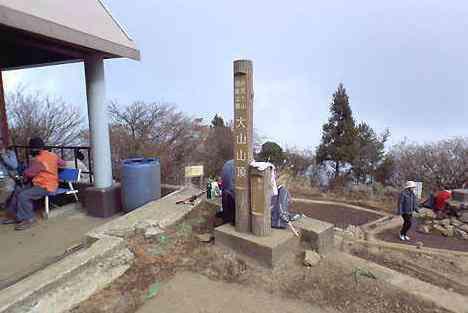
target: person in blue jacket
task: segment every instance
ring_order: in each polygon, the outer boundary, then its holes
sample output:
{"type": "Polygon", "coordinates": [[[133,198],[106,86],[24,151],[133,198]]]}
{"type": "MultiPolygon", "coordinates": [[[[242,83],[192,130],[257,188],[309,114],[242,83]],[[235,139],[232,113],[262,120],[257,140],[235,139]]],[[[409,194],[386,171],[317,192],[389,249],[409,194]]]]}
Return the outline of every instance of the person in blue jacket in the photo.
{"type": "Polygon", "coordinates": [[[418,212],[418,201],[416,196],[414,192],[416,188],[416,183],[413,181],[407,181],[405,187],[399,196],[397,213],[402,216],[403,224],[399,236],[401,241],[407,241],[411,239],[407,234],[410,229],[412,225],[412,216],[414,212],[418,212]]]}

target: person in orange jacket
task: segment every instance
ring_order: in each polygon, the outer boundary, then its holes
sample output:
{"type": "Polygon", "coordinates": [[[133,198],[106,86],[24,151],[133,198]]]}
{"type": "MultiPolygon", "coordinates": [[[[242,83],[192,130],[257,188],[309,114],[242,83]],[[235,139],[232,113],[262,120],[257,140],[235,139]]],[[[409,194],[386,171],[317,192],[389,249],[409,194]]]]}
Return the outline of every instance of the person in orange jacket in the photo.
{"type": "Polygon", "coordinates": [[[7,213],[15,218],[3,220],[1,224],[16,224],[15,230],[23,230],[29,228],[36,223],[33,205],[33,200],[38,200],[44,197],[49,193],[55,192],[59,186],[58,175],[58,171],[59,167],[64,167],[66,163],[62,160],[54,153],[45,150],[44,141],[40,138],[36,137],[29,140],[29,148],[33,157],[28,168],[24,171],[24,175],[27,182],[23,187],[18,187],[15,191],[7,207],[7,213]]]}

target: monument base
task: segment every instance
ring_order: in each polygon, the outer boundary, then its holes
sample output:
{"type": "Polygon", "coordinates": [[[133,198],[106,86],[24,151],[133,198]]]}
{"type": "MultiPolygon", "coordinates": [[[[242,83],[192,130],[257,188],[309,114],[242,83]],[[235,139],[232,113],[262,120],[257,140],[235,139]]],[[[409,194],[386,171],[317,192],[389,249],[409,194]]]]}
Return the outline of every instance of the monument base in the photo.
{"type": "Polygon", "coordinates": [[[215,244],[222,247],[230,249],[243,256],[255,261],[259,264],[266,267],[273,268],[279,264],[284,259],[288,256],[292,256],[296,252],[299,245],[299,241],[289,229],[272,229],[270,236],[261,237],[250,234],[240,233],[235,230],[234,225],[226,224],[216,228],[214,232],[215,236],[215,244]]]}

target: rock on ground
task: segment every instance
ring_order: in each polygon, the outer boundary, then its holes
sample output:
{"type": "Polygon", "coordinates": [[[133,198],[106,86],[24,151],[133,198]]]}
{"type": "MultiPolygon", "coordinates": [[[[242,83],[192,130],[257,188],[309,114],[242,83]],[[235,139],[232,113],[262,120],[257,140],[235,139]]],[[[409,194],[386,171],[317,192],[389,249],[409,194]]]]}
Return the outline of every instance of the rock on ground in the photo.
{"type": "Polygon", "coordinates": [[[196,235],[197,239],[201,242],[206,242],[206,243],[210,242],[214,239],[214,235],[211,233],[206,233],[204,234],[198,234],[196,235]]]}
{"type": "Polygon", "coordinates": [[[316,252],[311,250],[306,250],[305,252],[304,261],[304,265],[309,266],[313,266],[317,265],[320,261],[321,260],[321,256],[316,252]]]}
{"type": "Polygon", "coordinates": [[[164,232],[161,228],[153,226],[151,226],[145,230],[145,234],[144,235],[146,239],[154,238],[158,236],[158,235],[163,233],[164,232]]]}

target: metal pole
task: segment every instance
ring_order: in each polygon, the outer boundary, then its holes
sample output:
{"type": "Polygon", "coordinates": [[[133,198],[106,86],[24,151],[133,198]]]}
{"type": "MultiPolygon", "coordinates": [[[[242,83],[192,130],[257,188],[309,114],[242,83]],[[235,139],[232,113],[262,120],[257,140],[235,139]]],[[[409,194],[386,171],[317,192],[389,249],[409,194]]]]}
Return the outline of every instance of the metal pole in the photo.
{"type": "Polygon", "coordinates": [[[94,186],[98,188],[106,188],[112,186],[112,176],[111,155],[108,120],[105,89],[104,63],[102,57],[98,55],[90,55],[85,60],[85,69],[88,109],[93,162],[94,182],[94,186]]]}

